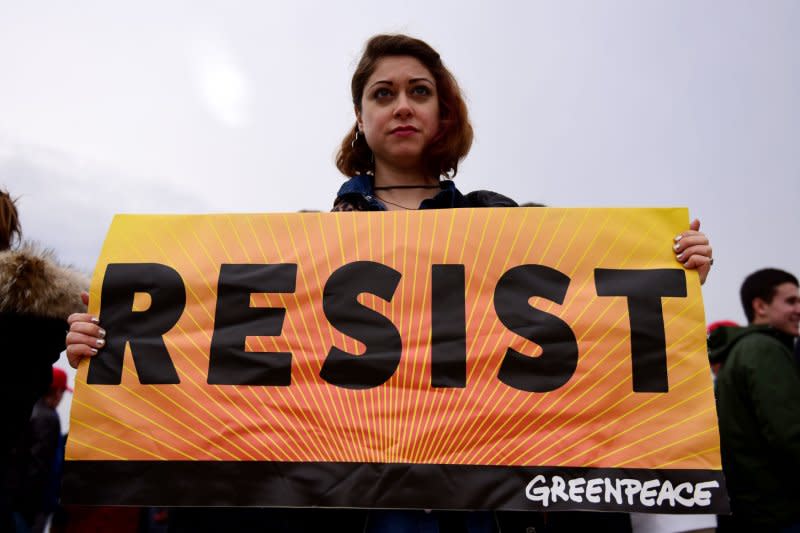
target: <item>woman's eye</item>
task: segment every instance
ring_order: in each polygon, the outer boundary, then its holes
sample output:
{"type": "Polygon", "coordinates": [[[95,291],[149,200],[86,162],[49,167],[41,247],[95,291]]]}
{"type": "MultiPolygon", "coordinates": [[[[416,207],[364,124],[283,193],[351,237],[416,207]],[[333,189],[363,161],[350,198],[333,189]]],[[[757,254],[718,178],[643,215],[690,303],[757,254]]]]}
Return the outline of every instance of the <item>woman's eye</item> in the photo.
{"type": "Polygon", "coordinates": [[[427,96],[431,94],[431,90],[427,86],[421,85],[412,88],[412,94],[416,95],[420,95],[427,96]]]}
{"type": "Polygon", "coordinates": [[[387,97],[391,96],[391,91],[387,88],[378,88],[374,93],[374,98],[379,99],[387,98],[387,97]]]}

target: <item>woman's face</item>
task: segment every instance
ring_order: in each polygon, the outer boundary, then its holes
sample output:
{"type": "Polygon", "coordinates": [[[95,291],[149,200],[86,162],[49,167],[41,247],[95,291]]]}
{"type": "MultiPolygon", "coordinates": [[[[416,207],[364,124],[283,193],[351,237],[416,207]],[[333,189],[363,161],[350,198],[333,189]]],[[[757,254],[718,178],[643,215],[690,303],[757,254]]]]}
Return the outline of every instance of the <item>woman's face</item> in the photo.
{"type": "Polygon", "coordinates": [[[385,166],[407,169],[422,168],[422,155],[425,148],[439,130],[439,107],[437,89],[433,75],[419,60],[409,56],[389,56],[379,60],[373,73],[367,81],[361,101],[361,110],[356,110],[358,125],[375,157],[376,172],[385,166]]]}

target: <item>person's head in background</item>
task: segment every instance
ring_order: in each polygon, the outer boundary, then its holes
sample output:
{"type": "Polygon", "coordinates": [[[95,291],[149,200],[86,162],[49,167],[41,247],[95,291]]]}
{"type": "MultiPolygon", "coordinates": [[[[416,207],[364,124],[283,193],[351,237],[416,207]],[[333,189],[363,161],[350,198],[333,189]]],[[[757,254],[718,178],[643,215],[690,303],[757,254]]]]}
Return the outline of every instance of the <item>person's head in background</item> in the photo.
{"type": "Polygon", "coordinates": [[[15,243],[19,241],[21,234],[21,227],[15,202],[11,197],[7,191],[0,189],[0,251],[4,251],[10,249],[15,243]]]}
{"type": "MultiPolygon", "coordinates": [[[[728,333],[720,330],[732,329],[737,330],[742,327],[734,321],[728,320],[718,320],[707,325],[707,335],[709,348],[712,352],[717,348],[722,346],[727,343],[728,333]]],[[[722,360],[716,359],[711,359],[711,368],[715,378],[722,365],[722,360]]]]}
{"type": "Polygon", "coordinates": [[[58,406],[62,399],[64,392],[68,391],[72,392],[72,390],[68,385],[68,381],[66,372],[60,368],[54,366],[52,369],[52,380],[48,391],[44,397],[45,402],[52,408],[54,409],[58,406]]]}
{"type": "Polygon", "coordinates": [[[351,80],[351,93],[357,122],[344,137],[337,158],[337,167],[345,176],[372,173],[379,179],[382,168],[403,167],[418,171],[425,179],[438,181],[440,176],[456,176],[459,161],[468,153],[472,143],[473,132],[461,91],[453,75],[444,65],[438,53],[424,41],[404,35],[376,35],[369,40],[351,80]]]}
{"type": "Polygon", "coordinates": [[[780,269],[768,268],[754,272],[747,277],[741,286],[740,295],[745,314],[750,324],[759,325],[768,325],[791,336],[797,337],[800,333],[799,329],[800,319],[800,292],[798,288],[798,279],[793,275],[780,269]]]}

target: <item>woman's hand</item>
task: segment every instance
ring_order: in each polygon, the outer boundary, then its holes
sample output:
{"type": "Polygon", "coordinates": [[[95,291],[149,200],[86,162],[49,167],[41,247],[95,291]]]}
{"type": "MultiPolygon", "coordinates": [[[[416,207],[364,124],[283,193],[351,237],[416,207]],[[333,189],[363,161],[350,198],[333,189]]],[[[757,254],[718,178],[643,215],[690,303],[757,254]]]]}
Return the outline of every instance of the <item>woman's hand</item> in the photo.
{"type": "Polygon", "coordinates": [[[696,219],[691,222],[689,230],[682,233],[675,238],[675,243],[673,247],[677,260],[683,264],[684,268],[697,270],[699,275],[701,284],[704,283],[713,264],[712,251],[709,240],[705,234],[699,231],[700,227],[700,221],[696,219]]]}
{"type": "MultiPolygon", "coordinates": [[[[77,368],[82,358],[95,356],[101,348],[105,345],[105,336],[106,332],[100,326],[97,318],[87,313],[73,313],[68,317],[69,331],[66,337],[66,352],[69,363],[73,368],[77,368]]],[[[89,297],[88,293],[84,292],[80,295],[83,301],[88,307],[88,301],[89,297]]]]}

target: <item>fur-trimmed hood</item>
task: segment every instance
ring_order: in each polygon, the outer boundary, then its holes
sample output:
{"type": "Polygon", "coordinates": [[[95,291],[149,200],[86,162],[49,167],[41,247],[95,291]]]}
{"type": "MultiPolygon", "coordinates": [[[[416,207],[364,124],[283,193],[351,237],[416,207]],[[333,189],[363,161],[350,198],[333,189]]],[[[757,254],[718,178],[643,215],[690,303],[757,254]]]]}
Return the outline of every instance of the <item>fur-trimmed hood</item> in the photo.
{"type": "Polygon", "coordinates": [[[65,319],[73,312],[85,312],[86,308],[81,299],[81,292],[88,290],[89,280],[82,273],[59,264],[51,251],[43,250],[32,244],[26,244],[17,249],[0,252],[0,312],[28,314],[51,318],[65,319]]]}

